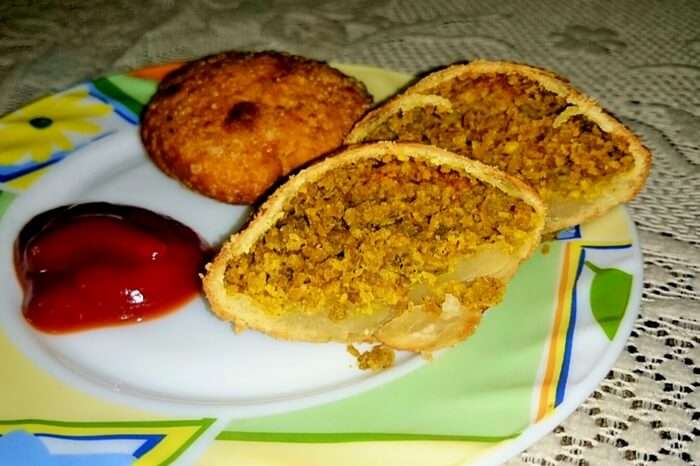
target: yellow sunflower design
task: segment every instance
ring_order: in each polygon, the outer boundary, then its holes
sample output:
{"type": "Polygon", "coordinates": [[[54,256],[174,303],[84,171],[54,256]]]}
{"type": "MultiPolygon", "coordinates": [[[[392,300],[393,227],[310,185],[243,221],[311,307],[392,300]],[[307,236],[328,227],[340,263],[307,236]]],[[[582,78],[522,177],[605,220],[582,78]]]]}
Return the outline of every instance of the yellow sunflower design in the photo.
{"type": "MultiPolygon", "coordinates": [[[[65,93],[44,98],[0,119],[0,182],[7,182],[44,168],[55,154],[64,153],[75,149],[75,144],[72,139],[99,134],[102,128],[92,120],[109,115],[112,109],[108,104],[88,99],[88,89],[75,89],[65,93]]],[[[30,174],[28,178],[36,178],[30,174]]],[[[26,186],[15,186],[19,188],[26,186]]]]}

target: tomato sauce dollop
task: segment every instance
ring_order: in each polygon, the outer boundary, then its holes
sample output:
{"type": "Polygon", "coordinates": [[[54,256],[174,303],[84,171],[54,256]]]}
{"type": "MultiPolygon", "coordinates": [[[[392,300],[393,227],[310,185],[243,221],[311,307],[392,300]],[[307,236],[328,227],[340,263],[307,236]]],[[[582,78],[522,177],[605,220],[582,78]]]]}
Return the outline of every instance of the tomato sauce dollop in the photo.
{"type": "Polygon", "coordinates": [[[176,220],[139,207],[98,202],[59,207],[36,216],[23,227],[15,244],[15,268],[24,292],[23,313],[27,321],[38,330],[50,333],[64,333],[101,327],[133,323],[155,318],[172,311],[196,295],[201,287],[199,276],[209,256],[209,248],[194,231],[176,220]]]}

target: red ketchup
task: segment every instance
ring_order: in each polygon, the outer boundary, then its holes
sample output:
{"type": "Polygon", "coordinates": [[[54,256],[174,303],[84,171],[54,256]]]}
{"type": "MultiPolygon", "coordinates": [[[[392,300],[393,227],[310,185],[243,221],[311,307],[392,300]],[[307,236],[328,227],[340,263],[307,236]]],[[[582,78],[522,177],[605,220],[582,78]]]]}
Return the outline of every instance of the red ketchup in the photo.
{"type": "Polygon", "coordinates": [[[64,333],[137,322],[152,319],[174,310],[197,294],[201,287],[199,276],[208,257],[208,247],[195,232],[173,219],[142,208],[104,203],[87,203],[60,207],[40,214],[27,223],[21,231],[15,245],[15,267],[24,291],[23,314],[27,321],[38,330],[50,333],[64,333]]]}

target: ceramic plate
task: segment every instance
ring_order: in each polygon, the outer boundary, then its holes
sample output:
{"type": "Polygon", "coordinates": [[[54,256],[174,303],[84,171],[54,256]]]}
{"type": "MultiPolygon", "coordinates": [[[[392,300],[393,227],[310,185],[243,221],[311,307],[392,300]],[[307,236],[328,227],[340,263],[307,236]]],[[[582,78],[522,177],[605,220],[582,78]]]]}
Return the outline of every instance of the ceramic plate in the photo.
{"type": "MultiPolygon", "coordinates": [[[[141,206],[172,217],[188,225],[212,244],[219,244],[248,217],[248,208],[223,204],[191,192],[158,171],[145,154],[138,136],[138,116],[163,74],[176,65],[99,78],[42,100],[0,119],[0,353],[4,359],[0,378],[13,381],[0,387],[0,458],[37,452],[49,459],[83,455],[95,464],[282,464],[495,464],[516,454],[563,420],[601,381],[622,349],[637,314],[641,290],[641,257],[634,228],[622,207],[599,219],[558,234],[520,268],[502,304],[488,311],[476,334],[466,342],[439,354],[429,363],[409,353],[399,353],[395,367],[377,374],[358,370],[343,345],[281,342],[251,331],[235,335],[228,324],[211,315],[203,298],[195,299],[178,311],[145,323],[60,335],[46,335],[27,325],[20,311],[22,297],[12,264],[13,244],[19,230],[33,216],[52,207],[78,202],[103,201],[141,206]],[[108,463],[110,455],[122,463],[108,463]]],[[[377,99],[383,99],[411,77],[366,66],[338,66],[364,81],[377,99]]]]}

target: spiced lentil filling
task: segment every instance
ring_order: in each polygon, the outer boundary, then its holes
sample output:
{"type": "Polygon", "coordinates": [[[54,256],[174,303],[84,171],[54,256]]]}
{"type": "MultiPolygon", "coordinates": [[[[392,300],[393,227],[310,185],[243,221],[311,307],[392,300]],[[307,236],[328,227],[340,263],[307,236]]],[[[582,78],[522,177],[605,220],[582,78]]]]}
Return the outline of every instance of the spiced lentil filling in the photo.
{"type": "Polygon", "coordinates": [[[538,83],[518,75],[493,74],[474,77],[461,77],[442,84],[427,92],[450,99],[453,107],[450,113],[440,112],[434,107],[422,107],[395,114],[368,135],[367,141],[390,140],[418,142],[435,145],[497,167],[524,180],[533,186],[545,200],[553,198],[590,199],[597,197],[600,189],[606,189],[599,184],[615,175],[630,170],[635,162],[623,138],[602,131],[599,126],[581,115],[561,114],[568,108],[574,110],[563,98],[542,88],[538,83]]]}
{"type": "Polygon", "coordinates": [[[503,281],[489,276],[466,281],[444,280],[444,274],[453,271],[458,261],[473,255],[486,245],[509,253],[524,242],[536,224],[535,211],[528,204],[466,174],[449,168],[432,166],[414,159],[399,160],[391,155],[380,159],[366,160],[325,173],[318,181],[304,185],[286,205],[283,217],[257,240],[249,252],[230,261],[225,272],[225,285],[228,293],[243,293],[269,313],[280,315],[286,312],[325,313],[330,319],[341,320],[358,313],[369,314],[388,307],[399,312],[420,304],[422,310],[439,313],[446,294],[455,295],[466,307],[482,310],[500,301],[504,288],[503,281]],[[411,294],[419,284],[431,291],[419,297],[411,294]]]}

